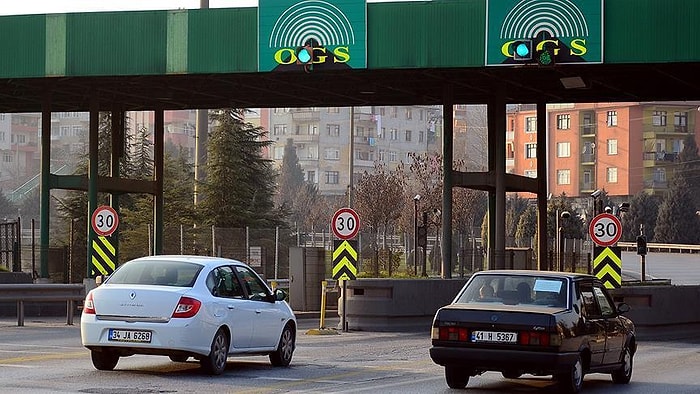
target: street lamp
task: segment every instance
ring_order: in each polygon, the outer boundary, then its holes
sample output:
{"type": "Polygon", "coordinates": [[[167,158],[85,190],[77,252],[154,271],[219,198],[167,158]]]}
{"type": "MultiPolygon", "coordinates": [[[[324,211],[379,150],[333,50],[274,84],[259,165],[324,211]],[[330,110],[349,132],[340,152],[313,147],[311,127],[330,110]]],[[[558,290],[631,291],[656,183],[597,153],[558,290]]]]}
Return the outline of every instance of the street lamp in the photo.
{"type": "Polygon", "coordinates": [[[559,219],[567,219],[571,216],[570,212],[566,211],[562,211],[560,214],[558,209],[556,212],[556,228],[557,232],[556,237],[557,247],[556,245],[557,251],[557,267],[558,271],[563,271],[562,248],[563,250],[562,243],[562,229],[559,219]]]}
{"type": "Polygon", "coordinates": [[[418,249],[418,204],[422,195],[418,194],[413,198],[414,202],[414,243],[413,247],[414,251],[413,256],[414,272],[417,276],[418,270],[418,261],[417,257],[418,249]]]}

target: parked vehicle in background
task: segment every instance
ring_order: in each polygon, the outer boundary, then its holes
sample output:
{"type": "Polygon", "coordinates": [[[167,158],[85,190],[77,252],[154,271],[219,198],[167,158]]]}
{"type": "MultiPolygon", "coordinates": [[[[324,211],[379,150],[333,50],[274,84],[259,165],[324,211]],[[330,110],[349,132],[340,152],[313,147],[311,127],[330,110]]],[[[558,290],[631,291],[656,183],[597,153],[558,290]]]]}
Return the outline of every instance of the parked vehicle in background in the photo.
{"type": "Polygon", "coordinates": [[[434,362],[445,367],[445,377],[449,388],[465,388],[470,377],[479,375],[486,371],[500,371],[505,378],[518,378],[523,374],[552,375],[557,379],[563,391],[576,393],[581,390],[585,373],[611,373],[613,383],[626,384],[631,380],[634,355],[637,349],[633,321],[621,315],[629,310],[629,306],[623,303],[615,307],[613,300],[601,282],[592,275],[558,272],[532,271],[478,271],[464,286],[451,304],[438,310],[433,321],[430,355],[434,362]]]}
{"type": "Polygon", "coordinates": [[[139,354],[166,355],[174,362],[183,362],[192,357],[198,359],[204,372],[217,375],[225,370],[229,355],[267,355],[274,366],[286,366],[290,364],[295,347],[296,335],[296,319],[285,299],[286,293],[279,289],[273,292],[250,267],[238,261],[212,257],[178,256],[152,256],[136,259],[123,264],[101,285],[87,294],[81,319],[82,344],[90,350],[94,367],[100,370],[112,370],[117,365],[119,358],[139,354]]]}

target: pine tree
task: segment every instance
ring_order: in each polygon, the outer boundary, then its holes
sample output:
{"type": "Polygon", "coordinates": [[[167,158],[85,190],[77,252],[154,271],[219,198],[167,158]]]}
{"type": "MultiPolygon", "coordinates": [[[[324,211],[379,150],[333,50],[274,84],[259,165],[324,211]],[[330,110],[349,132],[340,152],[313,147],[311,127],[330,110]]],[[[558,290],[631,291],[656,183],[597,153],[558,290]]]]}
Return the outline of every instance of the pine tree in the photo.
{"type": "Polygon", "coordinates": [[[654,242],[663,243],[686,244],[696,244],[700,243],[700,221],[695,213],[696,211],[692,201],[691,193],[691,189],[683,176],[675,176],[669,190],[659,208],[655,231],[654,242]]]}
{"type": "Polygon", "coordinates": [[[263,158],[262,152],[265,147],[270,145],[270,141],[263,141],[264,130],[244,121],[245,109],[223,109],[210,114],[215,125],[209,139],[207,169],[207,179],[202,188],[206,199],[199,204],[199,208],[206,224],[219,227],[242,228],[247,226],[255,228],[273,228],[281,223],[279,212],[274,209],[273,197],[276,190],[276,174],[271,161],[263,158]]]}
{"type": "MultiPolygon", "coordinates": [[[[315,189],[307,189],[304,180],[304,175],[296,152],[296,148],[293,144],[293,139],[289,138],[286,143],[284,149],[283,161],[280,170],[278,190],[276,197],[276,203],[280,210],[290,213],[289,217],[291,222],[290,227],[295,226],[301,226],[308,211],[305,209],[308,207],[303,205],[299,199],[301,192],[311,192],[315,189]]],[[[306,198],[310,197],[307,194],[306,198]]]]}
{"type": "Polygon", "coordinates": [[[622,220],[623,229],[622,236],[624,241],[635,241],[637,236],[640,235],[640,225],[643,225],[644,233],[647,240],[654,239],[655,227],[659,209],[659,199],[644,192],[645,191],[641,191],[630,199],[630,207],[628,212],[622,215],[622,220]]]}
{"type": "Polygon", "coordinates": [[[677,174],[684,177],[690,189],[690,194],[696,211],[700,210],[700,156],[697,143],[693,134],[688,134],[684,140],[684,146],[679,155],[680,164],[677,174]]]}
{"type": "Polygon", "coordinates": [[[535,206],[528,206],[524,213],[520,216],[515,234],[515,236],[518,246],[525,247],[537,244],[533,239],[535,237],[537,230],[537,212],[535,206]]]}

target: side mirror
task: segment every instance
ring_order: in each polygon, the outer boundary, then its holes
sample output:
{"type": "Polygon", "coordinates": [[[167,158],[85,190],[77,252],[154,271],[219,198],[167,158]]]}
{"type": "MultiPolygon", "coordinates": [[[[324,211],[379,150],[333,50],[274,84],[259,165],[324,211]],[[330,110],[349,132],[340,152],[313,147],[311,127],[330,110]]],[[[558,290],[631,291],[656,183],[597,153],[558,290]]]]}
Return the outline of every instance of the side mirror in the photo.
{"type": "Polygon", "coordinates": [[[623,314],[629,312],[631,309],[629,305],[623,302],[618,305],[617,310],[619,314],[623,314]]]}
{"type": "Polygon", "coordinates": [[[276,289],[274,293],[275,299],[277,301],[282,301],[286,300],[287,296],[287,294],[284,290],[280,289],[276,289]]]}

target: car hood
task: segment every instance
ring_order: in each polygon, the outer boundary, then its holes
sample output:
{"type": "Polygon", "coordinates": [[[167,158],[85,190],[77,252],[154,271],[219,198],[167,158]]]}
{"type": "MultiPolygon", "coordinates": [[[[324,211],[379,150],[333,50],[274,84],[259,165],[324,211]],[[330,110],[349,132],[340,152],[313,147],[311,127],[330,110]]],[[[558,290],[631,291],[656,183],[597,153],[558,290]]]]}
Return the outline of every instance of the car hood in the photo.
{"type": "Polygon", "coordinates": [[[190,288],[163,286],[117,285],[105,284],[91,291],[97,317],[105,316],[160,320],[168,320],[172,315],[182,295],[188,292],[190,288]]]}

